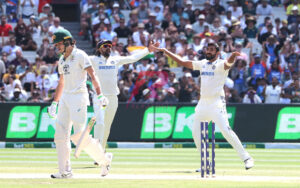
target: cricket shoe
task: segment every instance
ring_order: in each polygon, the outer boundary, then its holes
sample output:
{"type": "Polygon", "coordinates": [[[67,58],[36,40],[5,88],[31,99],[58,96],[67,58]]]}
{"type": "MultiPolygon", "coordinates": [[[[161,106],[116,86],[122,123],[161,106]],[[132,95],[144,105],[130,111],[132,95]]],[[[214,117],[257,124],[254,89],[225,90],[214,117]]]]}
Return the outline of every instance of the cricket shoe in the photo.
{"type": "Polygon", "coordinates": [[[113,159],[113,154],[111,153],[105,153],[105,156],[107,159],[108,160],[106,165],[102,165],[101,174],[102,177],[106,176],[106,174],[107,176],[111,167],[112,157],[113,159]]]}
{"type": "Polygon", "coordinates": [[[73,176],[72,171],[66,171],[65,173],[61,174],[62,173],[51,174],[51,178],[56,179],[66,179],[74,177],[73,176]]]}
{"type": "Polygon", "coordinates": [[[196,168],[195,172],[201,172],[201,168],[197,169],[196,168]]]}
{"type": "Polygon", "coordinates": [[[251,157],[249,158],[244,161],[245,165],[245,169],[247,170],[253,167],[254,165],[254,161],[251,157]]]}

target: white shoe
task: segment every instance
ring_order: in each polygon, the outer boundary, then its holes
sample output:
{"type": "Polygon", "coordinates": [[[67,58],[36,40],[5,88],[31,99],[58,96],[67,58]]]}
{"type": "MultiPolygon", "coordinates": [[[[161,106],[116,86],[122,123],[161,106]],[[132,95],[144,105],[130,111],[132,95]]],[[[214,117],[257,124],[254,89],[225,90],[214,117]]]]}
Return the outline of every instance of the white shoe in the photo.
{"type": "Polygon", "coordinates": [[[111,167],[112,157],[113,159],[113,154],[111,153],[106,153],[105,156],[106,157],[108,161],[106,165],[102,165],[101,176],[103,176],[103,177],[107,175],[108,174],[111,167]]]}
{"type": "Polygon", "coordinates": [[[195,172],[201,172],[201,168],[197,169],[196,168],[195,172]]]}
{"type": "Polygon", "coordinates": [[[245,169],[247,170],[253,167],[254,165],[254,160],[251,158],[249,158],[244,161],[245,165],[245,169]]]}
{"type": "Polygon", "coordinates": [[[62,174],[61,173],[51,174],[51,178],[58,179],[65,179],[72,178],[73,174],[72,175],[72,171],[68,171],[70,172],[66,172],[62,174]]]}

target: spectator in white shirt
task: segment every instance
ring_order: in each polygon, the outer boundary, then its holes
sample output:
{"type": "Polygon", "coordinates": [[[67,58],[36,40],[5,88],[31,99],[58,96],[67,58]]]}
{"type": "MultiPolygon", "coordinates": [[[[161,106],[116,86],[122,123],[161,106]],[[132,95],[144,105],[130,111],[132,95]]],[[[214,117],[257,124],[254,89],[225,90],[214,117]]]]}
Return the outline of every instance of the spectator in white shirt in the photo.
{"type": "Polygon", "coordinates": [[[135,42],[136,46],[148,46],[149,38],[149,34],[148,32],[144,30],[144,25],[143,23],[139,23],[138,26],[138,31],[134,32],[132,38],[133,36],[133,41],[135,42]]]}
{"type": "Polygon", "coordinates": [[[261,15],[265,16],[269,16],[272,15],[272,6],[268,4],[268,0],[262,0],[262,4],[259,4],[256,9],[256,13],[259,17],[261,15]]]}
{"type": "Polygon", "coordinates": [[[64,29],[62,28],[64,27],[60,26],[60,18],[59,17],[55,17],[53,21],[53,25],[50,26],[48,32],[49,36],[51,37],[53,34],[54,33],[59,29],[64,29]]]}
{"type": "Polygon", "coordinates": [[[199,34],[203,32],[204,32],[204,28],[207,24],[205,22],[205,16],[206,15],[202,14],[198,16],[198,21],[197,21],[192,25],[193,29],[193,31],[196,33],[194,34],[199,34]]]}
{"type": "Polygon", "coordinates": [[[10,60],[14,59],[16,56],[16,51],[21,51],[22,53],[22,49],[21,47],[16,45],[16,41],[15,38],[10,38],[9,45],[4,46],[2,49],[2,53],[4,52],[8,54],[8,57],[6,57],[10,60]]]}
{"type": "Polygon", "coordinates": [[[280,98],[282,93],[282,89],[281,88],[278,84],[279,84],[278,79],[275,77],[273,77],[272,80],[271,85],[266,86],[264,89],[263,94],[265,98],[265,103],[280,103],[280,98]]]}
{"type": "Polygon", "coordinates": [[[112,41],[115,36],[116,38],[117,34],[117,33],[112,30],[112,28],[111,24],[107,18],[104,21],[104,23],[106,27],[107,30],[101,32],[100,37],[100,39],[105,40],[103,39],[108,40],[112,41]]]}
{"type": "Polygon", "coordinates": [[[28,18],[26,19],[30,18],[30,16],[34,15],[35,9],[35,1],[33,0],[21,0],[20,4],[21,2],[22,12],[22,18],[28,18]]]}
{"type": "Polygon", "coordinates": [[[239,19],[243,17],[243,11],[241,7],[239,7],[237,1],[233,1],[235,2],[232,2],[232,7],[231,5],[228,9],[228,11],[231,11],[232,12],[232,16],[237,17],[235,18],[239,19]]]}
{"type": "Polygon", "coordinates": [[[250,87],[248,90],[247,94],[245,95],[243,99],[243,103],[247,103],[256,104],[262,103],[261,99],[260,98],[256,93],[256,91],[252,88],[250,87]]]}

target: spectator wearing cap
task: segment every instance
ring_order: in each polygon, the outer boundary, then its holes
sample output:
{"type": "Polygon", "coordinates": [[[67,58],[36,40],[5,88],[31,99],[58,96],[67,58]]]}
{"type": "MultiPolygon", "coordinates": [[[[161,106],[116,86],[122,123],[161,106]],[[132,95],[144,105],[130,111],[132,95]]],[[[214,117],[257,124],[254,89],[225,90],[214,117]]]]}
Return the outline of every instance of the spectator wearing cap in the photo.
{"type": "Polygon", "coordinates": [[[194,32],[191,24],[186,24],[185,27],[184,32],[188,42],[188,44],[192,44],[193,42],[193,37],[195,33],[194,32]]]}
{"type": "Polygon", "coordinates": [[[291,8],[292,14],[288,15],[287,21],[288,19],[288,25],[295,24],[297,23],[298,19],[298,18],[300,15],[299,10],[298,12],[298,8],[297,6],[293,6],[292,10],[291,8]]]}
{"type": "Polygon", "coordinates": [[[129,19],[127,25],[129,27],[133,27],[131,26],[136,24],[136,26],[139,22],[138,17],[138,11],[139,10],[135,9],[131,11],[129,15],[129,19]]]}
{"type": "Polygon", "coordinates": [[[11,25],[9,24],[7,24],[7,20],[5,15],[2,15],[1,18],[0,33],[1,36],[9,36],[9,31],[12,31],[13,29],[11,25]]]}
{"type": "Polygon", "coordinates": [[[121,36],[121,38],[125,38],[132,34],[131,30],[125,25],[125,20],[124,18],[120,18],[119,25],[120,23],[119,28],[118,26],[115,30],[114,28],[114,32],[116,32],[119,39],[121,36]]]}
{"type": "Polygon", "coordinates": [[[113,7],[111,13],[108,12],[109,18],[112,25],[112,28],[113,30],[119,26],[119,23],[121,18],[125,18],[123,14],[122,14],[120,10],[120,6],[119,3],[115,2],[113,5],[113,7]]]}
{"type": "Polygon", "coordinates": [[[292,15],[293,14],[292,9],[296,6],[298,9],[298,14],[300,14],[300,4],[298,0],[292,0],[292,3],[287,7],[286,12],[287,15],[292,15]]]}
{"type": "Polygon", "coordinates": [[[41,27],[37,21],[36,17],[33,14],[30,18],[30,24],[28,26],[28,30],[32,36],[33,38],[37,38],[41,37],[41,27]]]}
{"type": "Polygon", "coordinates": [[[262,0],[261,3],[262,4],[259,4],[256,8],[256,15],[261,16],[271,16],[272,14],[272,6],[268,4],[268,0],[262,0]]]}
{"type": "Polygon", "coordinates": [[[149,38],[149,34],[148,32],[144,30],[144,26],[145,27],[143,23],[139,23],[138,26],[138,31],[134,32],[132,36],[134,43],[135,41],[136,46],[148,46],[149,38]]]}
{"type": "Polygon", "coordinates": [[[26,19],[30,18],[30,16],[34,15],[36,7],[35,2],[34,0],[21,0],[20,3],[20,4],[22,8],[22,13],[21,11],[22,17],[22,18],[26,18],[26,19]]]}
{"type": "Polygon", "coordinates": [[[238,19],[236,17],[232,16],[232,11],[228,11],[230,10],[226,11],[226,15],[223,19],[222,21],[222,25],[228,28],[231,26],[232,22],[232,21],[238,19]]]}
{"type": "Polygon", "coordinates": [[[167,90],[167,92],[166,96],[165,96],[163,101],[167,103],[174,103],[178,102],[178,100],[175,94],[175,90],[176,92],[175,88],[171,87],[170,86],[167,90]]]}
{"type": "Polygon", "coordinates": [[[252,16],[250,16],[246,21],[246,25],[247,25],[245,29],[244,27],[243,34],[245,34],[247,38],[257,38],[258,34],[258,29],[256,27],[256,21],[254,17],[252,16]]]}
{"type": "MultiPolygon", "coordinates": [[[[184,13],[186,13],[187,14],[189,19],[191,19],[191,17],[192,17],[194,13],[193,12],[192,0],[187,0],[185,4],[184,13]]],[[[191,20],[190,21],[191,23],[191,20]]]]}
{"type": "Polygon", "coordinates": [[[15,102],[23,102],[20,95],[21,95],[21,89],[17,87],[13,90],[13,96],[10,100],[10,101],[15,102]]]}
{"type": "Polygon", "coordinates": [[[55,17],[53,20],[53,24],[49,27],[48,32],[49,36],[51,37],[53,34],[54,33],[58,30],[61,29],[65,29],[61,26],[60,25],[60,19],[59,17],[55,17]]]}
{"type": "Polygon", "coordinates": [[[204,27],[207,25],[209,25],[205,23],[205,16],[206,15],[202,14],[198,16],[198,21],[193,24],[193,29],[196,34],[199,34],[204,32],[204,27]]]}
{"type": "Polygon", "coordinates": [[[142,22],[148,19],[149,13],[150,12],[147,5],[147,1],[142,1],[139,3],[139,7],[137,8],[138,14],[139,23],[140,22],[142,22]]]}
{"type": "Polygon", "coordinates": [[[113,38],[117,36],[116,32],[113,31],[112,28],[110,21],[106,18],[104,21],[106,29],[107,30],[102,31],[100,35],[100,38],[97,40],[101,39],[104,40],[108,40],[112,41],[113,39],[113,38]]]}
{"type": "Polygon", "coordinates": [[[145,23],[145,28],[148,32],[148,33],[152,34],[154,31],[157,24],[158,26],[158,24],[155,18],[155,14],[151,12],[149,15],[149,18],[146,24],[145,23]]]}
{"type": "Polygon", "coordinates": [[[228,8],[229,9],[227,10],[232,12],[232,16],[238,19],[241,19],[243,16],[243,12],[242,7],[238,6],[238,2],[236,1],[234,1],[230,4],[232,5],[228,8]]]}
{"type": "Polygon", "coordinates": [[[50,4],[46,3],[42,8],[42,12],[39,15],[39,21],[42,27],[46,27],[44,26],[49,25],[48,23],[48,19],[49,15],[52,15],[53,18],[55,15],[52,11],[52,6],[51,8],[50,4]]]}
{"type": "Polygon", "coordinates": [[[201,50],[201,46],[200,41],[201,43],[201,37],[200,36],[195,34],[194,36],[193,34],[193,40],[192,47],[195,52],[197,52],[201,50]]]}
{"type": "Polygon", "coordinates": [[[8,54],[8,59],[14,59],[16,56],[16,52],[18,51],[22,52],[22,48],[21,47],[16,45],[16,39],[14,38],[10,38],[9,41],[9,45],[4,46],[2,49],[2,53],[4,52],[8,54]]]}
{"type": "Polygon", "coordinates": [[[162,10],[164,9],[160,7],[161,6],[156,5],[153,11],[153,15],[154,14],[156,19],[158,22],[162,22],[164,18],[164,15],[162,10]]]}

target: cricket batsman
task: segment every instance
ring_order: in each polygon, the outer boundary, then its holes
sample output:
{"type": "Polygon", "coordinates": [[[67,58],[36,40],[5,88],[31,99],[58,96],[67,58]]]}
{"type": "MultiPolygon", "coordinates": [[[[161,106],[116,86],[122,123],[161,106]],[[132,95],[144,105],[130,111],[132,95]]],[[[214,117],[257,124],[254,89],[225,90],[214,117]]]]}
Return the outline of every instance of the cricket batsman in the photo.
{"type": "Polygon", "coordinates": [[[206,53],[206,59],[199,61],[182,60],[180,57],[164,48],[157,48],[157,50],[164,52],[168,56],[179,64],[190,69],[196,70],[200,71],[201,82],[200,87],[200,99],[195,109],[195,113],[193,127],[193,138],[197,148],[200,152],[201,145],[200,122],[213,121],[218,126],[226,140],[230,143],[237,152],[239,156],[244,162],[246,171],[254,166],[254,161],[247,151],[243,147],[238,137],[229,126],[228,118],[226,108],[225,96],[223,87],[229,71],[234,64],[235,57],[240,56],[239,52],[233,52],[228,60],[223,60],[218,58],[220,53],[219,47],[214,41],[208,42],[206,53]]]}
{"type": "MultiPolygon", "coordinates": [[[[69,31],[64,29],[59,29],[52,35],[53,43],[62,55],[59,60],[58,65],[58,71],[60,76],[58,85],[56,89],[54,100],[48,108],[48,113],[51,118],[56,118],[57,105],[58,109],[56,123],[56,129],[54,137],[58,159],[59,172],[51,175],[51,178],[72,178],[72,173],[70,159],[71,148],[70,139],[76,146],[86,125],[87,118],[87,107],[89,104],[89,99],[86,85],[87,77],[87,72],[91,78],[94,87],[97,94],[96,98],[98,106],[94,108],[100,108],[108,103],[106,97],[102,95],[100,88],[99,82],[96,76],[90,60],[85,52],[75,47],[75,41],[69,31]],[[73,124],[74,134],[70,137],[72,126],[73,124]]],[[[112,156],[105,156],[104,151],[99,142],[90,136],[84,137],[84,145],[83,149],[90,157],[103,166],[101,173],[102,176],[107,175],[111,164],[112,156]]]]}
{"type": "Polygon", "coordinates": [[[150,44],[149,47],[142,50],[132,55],[128,56],[111,56],[110,54],[111,52],[112,42],[108,40],[101,40],[96,44],[97,51],[95,56],[91,56],[89,57],[95,70],[97,78],[99,79],[100,83],[101,90],[104,96],[109,99],[109,104],[105,109],[101,109],[97,107],[99,102],[96,95],[94,97],[94,112],[96,116],[96,124],[94,127],[94,138],[99,139],[102,146],[105,149],[114,117],[118,107],[118,99],[117,95],[119,94],[118,81],[118,68],[124,64],[128,64],[136,62],[147,55],[155,50],[154,47],[159,45],[159,43],[154,44],[150,44]]]}

